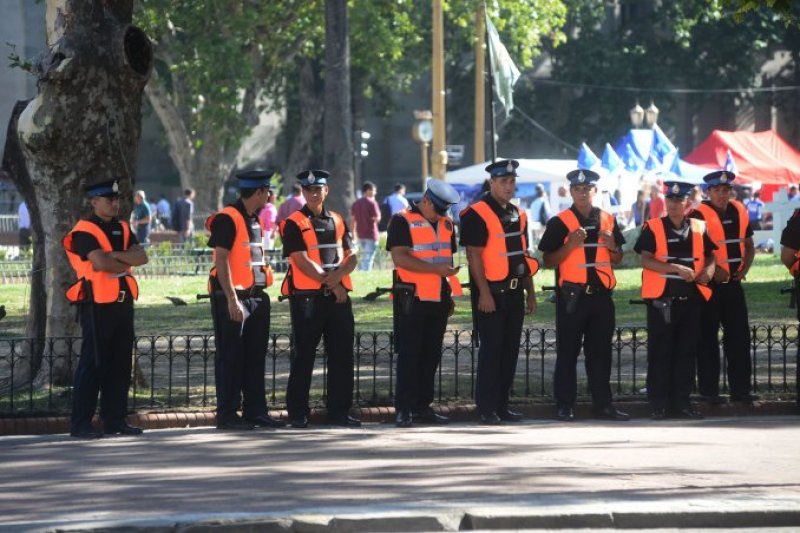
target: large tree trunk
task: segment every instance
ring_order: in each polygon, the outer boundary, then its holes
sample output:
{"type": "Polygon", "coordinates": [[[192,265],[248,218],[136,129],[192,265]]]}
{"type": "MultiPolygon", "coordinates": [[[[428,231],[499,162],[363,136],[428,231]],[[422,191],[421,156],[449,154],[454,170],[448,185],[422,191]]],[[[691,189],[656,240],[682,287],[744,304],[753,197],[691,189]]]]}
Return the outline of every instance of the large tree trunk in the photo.
{"type": "Polygon", "coordinates": [[[304,58],[298,59],[300,113],[299,124],[294,137],[287,163],[282,171],[284,195],[288,197],[292,185],[295,181],[295,176],[300,172],[308,169],[311,157],[311,146],[322,122],[324,106],[323,99],[319,97],[316,88],[316,78],[311,60],[304,58]]]}
{"type": "Polygon", "coordinates": [[[326,5],[325,86],[325,100],[323,150],[323,160],[325,169],[331,173],[330,190],[327,203],[330,207],[346,216],[354,198],[353,183],[353,155],[349,48],[347,0],[327,0],[326,5]]]}
{"type": "MultiPolygon", "coordinates": [[[[140,110],[142,93],[151,71],[152,53],[149,41],[142,31],[130,25],[134,0],[104,1],[100,0],[47,0],[48,51],[37,65],[39,93],[23,111],[18,120],[18,132],[35,196],[31,214],[38,212],[41,222],[46,269],[47,303],[46,335],[52,337],[76,335],[75,312],[64,297],[64,291],[74,279],[74,274],[60,242],[79,217],[83,201],[82,189],[87,184],[116,177],[121,178],[122,194],[128,206],[135,173],[136,155],[140,133],[140,110]]],[[[65,371],[67,361],[59,359],[53,381],[68,382],[70,378],[65,371]]]]}

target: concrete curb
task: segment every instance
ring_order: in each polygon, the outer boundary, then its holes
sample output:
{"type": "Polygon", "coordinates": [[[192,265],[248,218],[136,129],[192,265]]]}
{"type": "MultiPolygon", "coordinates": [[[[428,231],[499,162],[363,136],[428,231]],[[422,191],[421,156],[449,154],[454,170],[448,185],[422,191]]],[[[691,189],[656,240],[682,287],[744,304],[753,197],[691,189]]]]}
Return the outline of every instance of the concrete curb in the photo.
{"type": "MultiPolygon", "coordinates": [[[[169,412],[135,413],[128,416],[128,420],[131,424],[147,429],[188,428],[215,426],[215,414],[211,411],[198,411],[196,412],[169,412]]],[[[760,401],[752,404],[730,403],[719,405],[698,404],[698,408],[706,417],[757,416],[788,415],[797,414],[800,409],[794,401],[760,401]]],[[[61,434],[69,432],[69,416],[44,416],[38,417],[0,418],[0,436],[61,434]]],[[[394,407],[366,407],[353,409],[353,413],[359,415],[363,422],[374,423],[393,423],[395,414],[394,407]]],[[[441,405],[436,407],[437,411],[448,416],[454,421],[472,421],[477,419],[475,404],[441,405]]],[[[527,418],[548,420],[554,418],[555,406],[549,403],[512,405],[514,409],[523,413],[527,418]]],[[[637,401],[618,401],[616,405],[634,418],[648,418],[650,409],[646,402],[637,401]]],[[[312,425],[325,425],[326,409],[313,409],[309,418],[312,425]]],[[[591,419],[591,404],[578,404],[575,409],[576,419],[591,419]]],[[[273,415],[286,419],[288,415],[286,411],[270,411],[273,415]]],[[[99,428],[99,420],[95,418],[95,423],[99,428]]]]}

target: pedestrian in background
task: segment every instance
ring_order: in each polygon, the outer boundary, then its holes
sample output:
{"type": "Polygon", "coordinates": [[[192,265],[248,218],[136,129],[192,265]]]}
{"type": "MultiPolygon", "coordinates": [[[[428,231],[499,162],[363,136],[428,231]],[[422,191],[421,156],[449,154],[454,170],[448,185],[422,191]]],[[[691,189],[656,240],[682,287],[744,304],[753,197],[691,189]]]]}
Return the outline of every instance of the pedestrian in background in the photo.
{"type": "Polygon", "coordinates": [[[649,214],[649,218],[660,218],[666,215],[666,206],[662,190],[662,185],[659,181],[657,184],[651,186],[650,191],[649,214]]]}
{"type": "Polygon", "coordinates": [[[272,250],[277,228],[277,209],[274,204],[275,198],[275,192],[270,188],[267,192],[267,202],[261,209],[258,214],[262,227],[263,231],[264,247],[268,250],[272,250]]]}
{"type": "Polygon", "coordinates": [[[139,243],[144,244],[149,244],[149,236],[151,229],[152,214],[151,209],[146,199],[144,190],[137,190],[134,195],[134,207],[131,214],[131,224],[134,229],[139,243]]]}
{"type": "Polygon", "coordinates": [[[406,187],[400,183],[395,184],[393,193],[387,197],[384,201],[388,206],[390,211],[390,217],[409,207],[409,203],[405,196],[406,192],[406,187]]]}
{"type": "Polygon", "coordinates": [[[360,260],[359,271],[371,271],[378,246],[379,238],[378,224],[381,219],[380,207],[375,199],[377,192],[375,185],[367,180],[362,186],[362,197],[355,201],[351,208],[351,219],[353,223],[353,230],[358,242],[360,260]]]}
{"type": "Polygon", "coordinates": [[[26,202],[22,201],[18,208],[18,234],[20,251],[26,251],[30,248],[31,242],[31,219],[26,202]]]}
{"type": "Polygon", "coordinates": [[[744,205],[747,210],[749,223],[751,227],[754,231],[758,231],[762,229],[763,211],[765,204],[764,202],[760,200],[760,191],[755,191],[751,198],[747,198],[744,202],[744,205]]]}
{"type": "Polygon", "coordinates": [[[162,193],[158,202],[156,205],[158,218],[161,224],[162,229],[166,230],[171,229],[171,208],[170,203],[167,199],[165,194],[162,193]]]}
{"type": "Polygon", "coordinates": [[[302,194],[302,190],[300,184],[294,183],[291,188],[291,195],[279,207],[276,218],[276,223],[279,225],[293,213],[301,209],[306,203],[305,199],[302,194]]]}
{"type": "Polygon", "coordinates": [[[194,210],[193,200],[195,195],[194,189],[189,188],[184,190],[184,196],[176,201],[173,210],[173,227],[178,234],[180,243],[186,243],[192,239],[194,228],[193,220],[194,210]]]}
{"type": "Polygon", "coordinates": [[[66,297],[72,303],[80,305],[80,320],[82,331],[81,351],[73,383],[70,435],[79,438],[99,438],[106,434],[138,435],[143,432],[126,421],[128,392],[131,378],[134,331],[134,302],[138,297],[138,286],[132,274],[132,267],[144,265],[149,259],[127,222],[119,220],[119,181],[115,179],[88,186],[85,190],[92,209],[92,215],[87,219],[80,220],[66,236],[63,244],[78,281],[67,290],[66,297]],[[104,432],[98,432],[91,426],[100,393],[100,415],[104,432]]]}

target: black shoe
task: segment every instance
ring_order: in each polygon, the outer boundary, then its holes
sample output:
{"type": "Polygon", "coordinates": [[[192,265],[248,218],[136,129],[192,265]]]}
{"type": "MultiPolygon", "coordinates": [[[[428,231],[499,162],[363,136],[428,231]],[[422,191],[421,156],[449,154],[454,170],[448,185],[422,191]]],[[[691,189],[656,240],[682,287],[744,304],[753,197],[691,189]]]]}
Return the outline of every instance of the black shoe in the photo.
{"type": "Polygon", "coordinates": [[[103,434],[90,425],[88,426],[83,426],[75,428],[70,431],[70,436],[80,439],[99,439],[103,437],[103,434]]]}
{"type": "Polygon", "coordinates": [[[265,414],[259,416],[245,419],[248,423],[252,424],[256,428],[281,428],[286,426],[286,422],[268,415],[269,414],[265,414]]]}
{"type": "Polygon", "coordinates": [[[506,408],[497,411],[497,415],[502,421],[511,422],[515,422],[522,421],[523,417],[522,413],[514,411],[510,409],[506,408]]]}
{"type": "Polygon", "coordinates": [[[418,412],[412,412],[413,420],[415,421],[438,425],[448,424],[450,421],[449,417],[437,413],[430,407],[429,407],[418,412]]]}
{"type": "Polygon", "coordinates": [[[396,419],[396,427],[407,428],[412,426],[412,415],[410,411],[406,410],[397,410],[396,419]]]}
{"type": "Polygon", "coordinates": [[[623,421],[627,421],[631,418],[628,414],[618,410],[611,404],[609,404],[601,408],[593,409],[593,414],[596,419],[606,420],[623,421]]]}
{"type": "Polygon", "coordinates": [[[339,415],[328,415],[328,424],[336,426],[353,428],[361,426],[361,421],[358,419],[348,414],[343,414],[339,415]]]}
{"type": "Polygon", "coordinates": [[[104,426],[104,435],[141,435],[144,429],[128,424],[127,421],[123,421],[122,423],[111,426],[104,426]]]}
{"type": "Polygon", "coordinates": [[[731,394],[730,399],[732,402],[751,403],[760,399],[759,395],[747,393],[749,394],[737,395],[731,394]]]}
{"type": "Polygon", "coordinates": [[[704,417],[701,413],[697,411],[690,407],[685,408],[672,410],[670,413],[670,418],[681,419],[703,419],[704,417]]]}
{"type": "Polygon", "coordinates": [[[485,425],[499,425],[503,422],[498,415],[494,411],[489,413],[483,414],[480,415],[480,424],[485,425]]]}
{"type": "Polygon", "coordinates": [[[556,415],[557,420],[561,421],[570,422],[574,421],[575,418],[573,410],[571,406],[559,406],[557,412],[557,417],[556,415]]]}
{"type": "Polygon", "coordinates": [[[710,405],[719,405],[727,403],[727,400],[723,397],[717,394],[715,395],[700,395],[699,400],[710,405]]]}
{"type": "Polygon", "coordinates": [[[655,409],[651,412],[650,417],[653,420],[664,420],[667,416],[667,412],[666,408],[658,408],[656,409],[655,409]]]}
{"type": "Polygon", "coordinates": [[[302,429],[307,428],[309,424],[307,416],[302,416],[298,417],[289,419],[289,425],[294,428],[302,429]]]}
{"type": "Polygon", "coordinates": [[[251,423],[246,421],[237,416],[231,418],[222,420],[218,420],[216,427],[218,430],[241,431],[245,431],[252,430],[256,427],[251,423]]]}

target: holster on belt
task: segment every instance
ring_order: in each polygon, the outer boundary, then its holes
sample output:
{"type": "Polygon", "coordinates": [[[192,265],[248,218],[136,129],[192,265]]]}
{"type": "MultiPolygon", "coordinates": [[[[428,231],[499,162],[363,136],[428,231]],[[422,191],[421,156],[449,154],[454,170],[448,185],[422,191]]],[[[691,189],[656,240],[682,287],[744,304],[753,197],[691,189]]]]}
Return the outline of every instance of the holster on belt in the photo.
{"type": "Polygon", "coordinates": [[[415,296],[416,287],[412,284],[402,282],[395,280],[393,287],[393,291],[395,311],[405,316],[411,315],[415,296]]]}
{"type": "Polygon", "coordinates": [[[668,326],[671,322],[671,308],[675,299],[671,297],[661,297],[663,298],[654,299],[650,300],[650,305],[655,309],[661,312],[664,323],[668,326]]]}
{"type": "Polygon", "coordinates": [[[564,300],[564,306],[566,314],[573,314],[577,307],[579,301],[583,292],[583,286],[569,282],[562,282],[562,283],[558,291],[558,297],[564,300]]]}

